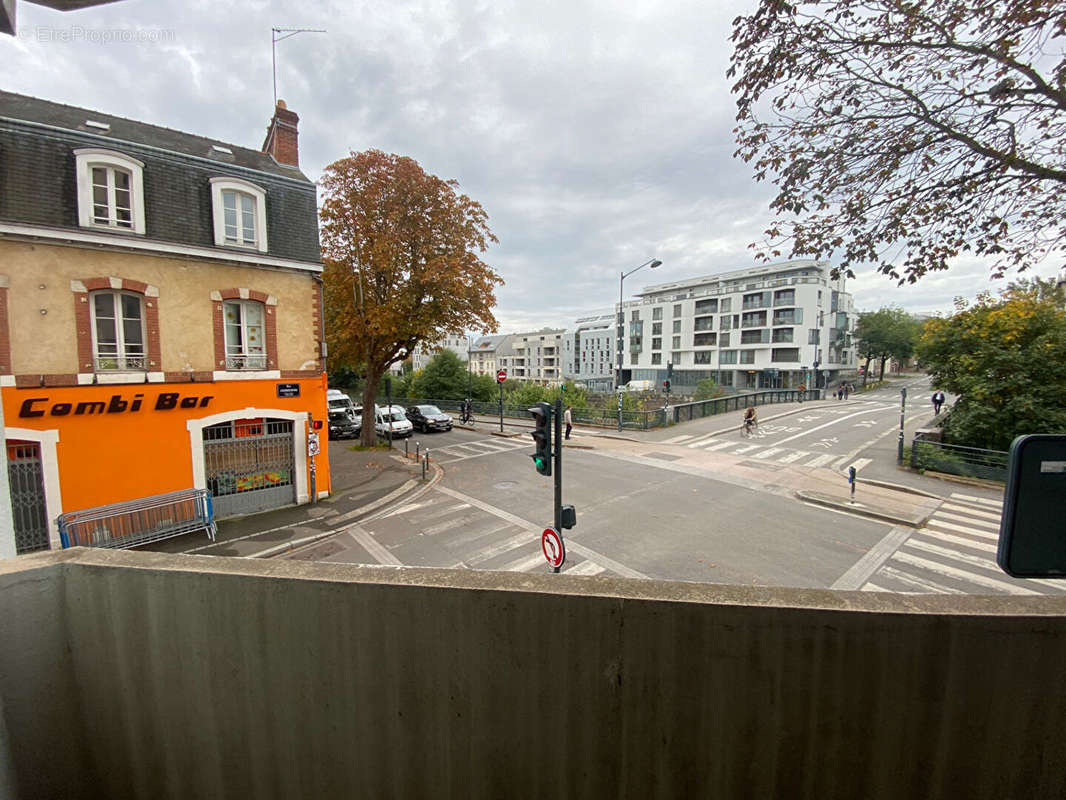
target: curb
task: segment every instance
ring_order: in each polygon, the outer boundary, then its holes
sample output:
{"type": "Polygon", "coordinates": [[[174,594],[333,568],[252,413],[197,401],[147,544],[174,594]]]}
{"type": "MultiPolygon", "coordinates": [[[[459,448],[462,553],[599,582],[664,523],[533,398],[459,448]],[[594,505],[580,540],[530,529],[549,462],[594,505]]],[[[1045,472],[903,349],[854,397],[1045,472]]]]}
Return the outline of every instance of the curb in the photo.
{"type": "Polygon", "coordinates": [[[920,475],[931,477],[946,482],[991,489],[1005,489],[1005,482],[949,474],[926,470],[920,475]]]}
{"type": "Polygon", "coordinates": [[[877,479],[862,478],[861,476],[856,476],[857,483],[867,484],[873,486],[917,495],[938,500],[946,500],[946,498],[936,494],[908,486],[894,483],[877,479]]]}
{"type": "Polygon", "coordinates": [[[920,528],[932,514],[924,514],[913,517],[906,517],[888,512],[882,511],[858,504],[838,500],[818,493],[805,490],[796,490],[795,495],[798,499],[817,505],[842,511],[882,521],[914,528],[920,528]]]}

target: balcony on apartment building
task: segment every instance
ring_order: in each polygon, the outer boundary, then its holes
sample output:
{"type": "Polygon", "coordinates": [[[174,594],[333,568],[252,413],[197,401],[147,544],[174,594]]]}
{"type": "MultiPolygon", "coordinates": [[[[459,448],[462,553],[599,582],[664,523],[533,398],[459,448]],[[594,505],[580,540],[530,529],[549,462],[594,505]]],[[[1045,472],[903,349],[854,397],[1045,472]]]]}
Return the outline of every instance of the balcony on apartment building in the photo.
{"type": "Polygon", "coordinates": [[[996,798],[1066,796],[1065,718],[1066,596],[913,595],[492,571],[367,566],[76,548],[0,561],[0,690],[0,797],[388,797],[403,800],[428,796],[745,797],[787,796],[801,800],[860,797],[996,798]]]}

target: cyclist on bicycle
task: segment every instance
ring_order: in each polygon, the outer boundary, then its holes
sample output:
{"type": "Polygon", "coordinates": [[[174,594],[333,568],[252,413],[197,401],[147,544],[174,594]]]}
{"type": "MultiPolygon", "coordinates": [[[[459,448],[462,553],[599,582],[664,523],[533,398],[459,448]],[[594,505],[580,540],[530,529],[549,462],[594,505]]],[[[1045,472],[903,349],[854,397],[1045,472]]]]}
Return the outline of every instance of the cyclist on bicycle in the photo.
{"type": "Polygon", "coordinates": [[[757,412],[754,406],[748,406],[744,413],[743,431],[745,435],[750,436],[757,428],[758,423],[757,416],[757,412]]]}
{"type": "Polygon", "coordinates": [[[463,401],[461,408],[461,412],[460,423],[468,423],[472,421],[472,401],[468,398],[463,401]]]}

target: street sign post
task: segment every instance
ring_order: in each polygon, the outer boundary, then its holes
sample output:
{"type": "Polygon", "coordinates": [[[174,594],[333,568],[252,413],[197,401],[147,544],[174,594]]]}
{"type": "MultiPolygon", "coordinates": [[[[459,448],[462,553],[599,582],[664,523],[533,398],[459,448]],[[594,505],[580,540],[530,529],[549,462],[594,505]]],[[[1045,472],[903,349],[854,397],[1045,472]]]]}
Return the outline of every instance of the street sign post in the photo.
{"type": "Polygon", "coordinates": [[[507,374],[506,370],[502,369],[497,371],[496,378],[498,383],[503,383],[507,378],[507,374]]]}
{"type": "Polygon", "coordinates": [[[558,573],[565,560],[565,546],[561,532],[551,527],[544,529],[542,535],[542,550],[549,565],[554,573],[558,573]]]}

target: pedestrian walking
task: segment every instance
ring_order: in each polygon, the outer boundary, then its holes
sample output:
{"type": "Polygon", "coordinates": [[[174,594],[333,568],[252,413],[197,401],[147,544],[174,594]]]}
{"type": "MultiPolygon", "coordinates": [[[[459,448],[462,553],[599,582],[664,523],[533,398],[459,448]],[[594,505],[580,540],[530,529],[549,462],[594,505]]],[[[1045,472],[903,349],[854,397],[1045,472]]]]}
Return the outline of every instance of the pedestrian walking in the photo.
{"type": "Polygon", "coordinates": [[[854,387],[851,384],[845,383],[843,389],[843,399],[847,400],[850,392],[854,391],[854,387]]]}
{"type": "Polygon", "coordinates": [[[567,406],[564,414],[565,430],[565,439],[569,441],[572,429],[572,411],[570,406],[567,406]]]}
{"type": "Polygon", "coordinates": [[[840,383],[838,387],[836,394],[838,401],[842,400],[844,396],[844,383],[840,383]]]}
{"type": "Polygon", "coordinates": [[[932,402],[935,414],[939,415],[942,406],[946,398],[943,392],[938,389],[932,396],[931,400],[932,402]]]}

